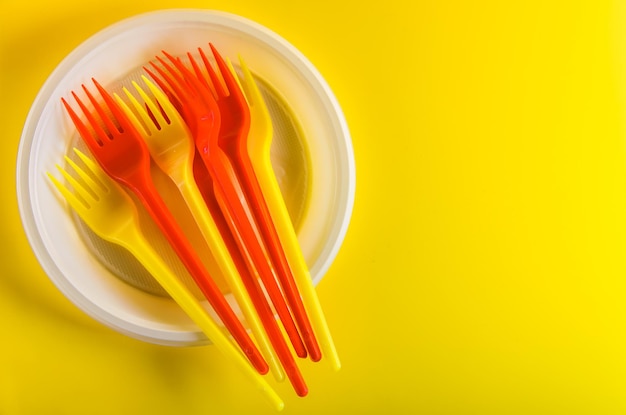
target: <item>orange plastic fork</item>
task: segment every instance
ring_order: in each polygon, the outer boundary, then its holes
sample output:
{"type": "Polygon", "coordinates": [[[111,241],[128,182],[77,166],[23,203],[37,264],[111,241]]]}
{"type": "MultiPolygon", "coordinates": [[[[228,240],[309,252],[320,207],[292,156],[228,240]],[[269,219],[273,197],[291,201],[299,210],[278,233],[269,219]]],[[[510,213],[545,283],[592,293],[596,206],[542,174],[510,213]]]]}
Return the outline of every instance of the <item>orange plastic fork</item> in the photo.
{"type": "Polygon", "coordinates": [[[276,273],[266,250],[252,213],[249,208],[237,174],[228,157],[218,143],[220,129],[214,128],[216,118],[220,120],[222,115],[210,90],[179,60],[162,51],[174,67],[160,57],[156,57],[164,69],[152,62],[152,67],[160,76],[156,76],[150,69],[144,68],[156,82],[168,95],[190,127],[196,143],[197,152],[202,160],[213,182],[215,195],[224,216],[233,219],[228,221],[232,233],[242,235],[237,240],[240,245],[240,251],[250,253],[242,256],[249,261],[247,265],[250,270],[259,275],[296,354],[300,357],[307,357],[307,352],[276,279],[276,273]]]}
{"type": "MultiPolygon", "coordinates": [[[[247,269],[246,263],[252,262],[249,258],[245,261],[244,256],[249,256],[249,252],[238,249],[243,243],[241,235],[234,233],[228,223],[233,219],[225,217],[220,211],[219,205],[214,193],[213,184],[204,164],[198,156],[194,161],[194,175],[199,188],[207,206],[213,214],[214,221],[220,232],[224,242],[231,255],[246,288],[256,309],[273,347],[288,378],[298,396],[307,396],[308,388],[298,367],[281,333],[273,312],[265,298],[262,288],[254,274],[254,270],[247,269]]],[[[281,372],[282,377],[278,378],[279,382],[285,378],[281,372]]]]}
{"type": "Polygon", "coordinates": [[[141,136],[123,111],[109,94],[96,80],[92,79],[111,115],[108,114],[105,108],[84,85],[82,87],[98,115],[93,114],[73,91],[73,96],[86,118],[91,130],[87,127],[65,99],[61,99],[79,133],[95,158],[106,173],[135,194],[159,227],[217,314],[258,372],[264,374],[268,372],[268,365],[211,277],[197,254],[192,247],[156,189],[150,175],[150,156],[146,145],[141,136]],[[104,128],[100,124],[98,118],[103,122],[104,128]]]}
{"type": "Polygon", "coordinates": [[[240,178],[250,206],[259,227],[272,261],[278,271],[277,275],[285,295],[310,356],[313,361],[319,361],[321,357],[320,349],[308,316],[299,293],[291,268],[288,262],[273,221],[261,187],[257,179],[248,150],[248,135],[250,124],[250,109],[237,81],[227,64],[213,45],[209,44],[217,65],[221,78],[213,68],[202,48],[198,48],[201,57],[210,79],[205,77],[190,53],[188,57],[198,78],[208,87],[212,86],[216,95],[216,99],[221,115],[221,123],[219,143],[231,160],[240,178]]]}

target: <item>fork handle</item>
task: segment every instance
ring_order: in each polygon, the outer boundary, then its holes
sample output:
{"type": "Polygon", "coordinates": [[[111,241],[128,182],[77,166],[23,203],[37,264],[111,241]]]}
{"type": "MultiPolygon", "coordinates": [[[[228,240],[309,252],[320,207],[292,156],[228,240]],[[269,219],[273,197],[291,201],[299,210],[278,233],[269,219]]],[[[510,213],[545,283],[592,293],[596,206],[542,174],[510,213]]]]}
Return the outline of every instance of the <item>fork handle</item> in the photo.
{"type": "Polygon", "coordinates": [[[241,178],[241,182],[266,245],[269,255],[277,270],[277,276],[305,344],[312,360],[318,362],[321,358],[321,353],[319,345],[313,330],[309,316],[305,308],[295,281],[292,266],[287,259],[284,246],[279,237],[274,220],[269,210],[265,195],[262,190],[248,153],[248,137],[243,131],[239,131],[237,135],[233,137],[231,145],[227,153],[230,157],[241,178]]]}
{"type": "Polygon", "coordinates": [[[266,397],[277,410],[281,410],[284,406],[283,401],[260,374],[253,368],[213,320],[191,292],[178,278],[164,262],[161,257],[157,254],[137,228],[128,226],[118,243],[128,249],[182,309],[207,336],[214,345],[241,370],[266,397]]]}
{"type": "Polygon", "coordinates": [[[250,327],[259,347],[263,351],[273,373],[280,379],[284,377],[275,353],[264,329],[259,315],[251,299],[251,295],[246,289],[232,257],[219,230],[215,219],[209,210],[200,190],[193,178],[193,172],[190,167],[187,180],[177,181],[177,185],[181,194],[206,242],[220,270],[239,305],[247,322],[250,327]]]}
{"type": "Polygon", "coordinates": [[[269,368],[267,363],[230,306],[186,237],[151,181],[138,171],[136,175],[127,179],[128,187],[133,191],[160,229],[204,295],[250,361],[261,374],[267,373],[269,368]]]}
{"type": "Polygon", "coordinates": [[[269,303],[257,277],[255,277],[256,271],[252,265],[250,254],[247,250],[240,234],[229,225],[233,220],[228,211],[222,212],[214,193],[212,181],[206,172],[204,165],[197,161],[194,165],[194,171],[198,180],[198,187],[209,211],[213,213],[216,225],[223,236],[223,240],[239,271],[242,280],[245,285],[256,308],[278,357],[294,389],[299,396],[305,396],[308,392],[308,388],[298,367],[281,332],[269,303]]]}
{"type": "Polygon", "coordinates": [[[245,199],[244,193],[239,186],[239,180],[225,153],[217,151],[210,157],[204,153],[200,153],[206,169],[214,179],[214,193],[220,209],[226,217],[233,218],[228,223],[232,228],[232,232],[242,235],[239,239],[242,243],[240,249],[248,250],[250,257],[245,256],[253,262],[252,267],[257,270],[275,309],[296,353],[300,357],[307,357],[307,352],[292,316],[275,277],[276,273],[266,251],[255,222],[245,199]]]}
{"type": "Polygon", "coordinates": [[[294,228],[271,163],[269,147],[265,147],[261,152],[250,152],[253,165],[263,192],[268,195],[266,200],[286,256],[293,268],[293,275],[302,297],[303,302],[309,313],[313,328],[316,333],[323,352],[330,361],[332,368],[337,372],[341,367],[341,362],[320,302],[311,278],[310,273],[298,241],[296,232],[294,228]]]}

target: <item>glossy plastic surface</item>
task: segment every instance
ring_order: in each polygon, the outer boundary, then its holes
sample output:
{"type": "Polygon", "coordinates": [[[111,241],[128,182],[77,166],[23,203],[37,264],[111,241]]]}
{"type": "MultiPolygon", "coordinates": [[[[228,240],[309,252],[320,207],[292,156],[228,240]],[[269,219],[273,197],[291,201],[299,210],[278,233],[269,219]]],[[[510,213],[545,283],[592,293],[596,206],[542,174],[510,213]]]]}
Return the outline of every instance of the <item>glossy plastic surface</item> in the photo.
{"type": "MultiPolygon", "coordinates": [[[[250,160],[266,201],[283,248],[288,260],[299,290],[321,347],[325,358],[329,359],[332,367],[336,370],[340,369],[341,363],[329,328],[313,283],[286,206],[270,159],[270,151],[273,127],[268,109],[254,78],[243,58],[240,55],[240,65],[243,76],[238,79],[249,105],[251,120],[247,143],[250,160]]],[[[231,66],[231,73],[236,73],[231,66]]]]}
{"type": "MultiPolygon", "coordinates": [[[[154,98],[151,98],[137,82],[132,83],[140,97],[141,102],[125,87],[124,92],[131,107],[115,93],[114,98],[143,137],[151,154],[152,158],[162,171],[168,175],[178,188],[229,287],[242,311],[269,366],[276,372],[279,364],[258,316],[214,220],[205,203],[193,176],[193,162],[195,150],[190,132],[178,112],[163,93],[150,80],[143,76],[142,80],[154,98]]],[[[280,372],[274,374],[280,379],[280,372]]]]}
{"type": "MultiPolygon", "coordinates": [[[[115,17],[102,24],[103,29],[88,39],[75,38],[66,48],[74,50],[59,62],[64,52],[38,74],[40,81],[46,79],[33,101],[28,116],[17,114],[12,120],[24,119],[16,166],[16,190],[21,223],[37,260],[35,268],[44,272],[63,296],[93,319],[116,331],[140,340],[162,345],[181,346],[203,345],[211,343],[174,301],[153,295],[126,283],[117,270],[119,264],[92,260],[98,256],[84,234],[90,230],[76,226],[75,215],[70,215],[58,202],[58,194],[45,175],[75,146],[87,150],[68,117],[64,116],[61,97],[71,98],[70,91],[92,77],[115,89],[163,49],[180,57],[209,41],[213,42],[224,56],[232,58],[241,53],[251,67],[269,107],[276,130],[272,146],[272,160],[288,207],[294,218],[299,242],[317,288],[336,256],[350,221],[355,187],[355,174],[352,148],[345,118],[330,88],[311,62],[284,39],[264,27],[243,17],[213,10],[165,10],[130,17],[106,28],[115,17]],[[47,72],[56,64],[53,73],[47,72]]],[[[229,293],[224,296],[240,318],[242,317],[233,295],[229,293]]]]}
{"type": "MultiPolygon", "coordinates": [[[[146,69],[160,86],[167,91],[172,101],[177,107],[190,127],[195,140],[197,151],[205,166],[205,170],[199,170],[198,174],[210,174],[217,202],[233,234],[241,236],[235,239],[251,273],[260,277],[283,326],[297,355],[305,358],[307,352],[276,280],[276,275],[251,211],[244,196],[244,192],[234,167],[226,154],[219,145],[221,130],[221,112],[209,88],[198,80],[194,74],[177,59],[165,53],[171,64],[158,57],[161,67],[153,63],[152,68],[159,73],[160,77],[146,69]],[[220,122],[220,129],[215,128],[217,118],[220,122]]],[[[205,181],[200,177],[199,182],[205,181]]]]}
{"type": "Polygon", "coordinates": [[[269,400],[276,409],[282,409],[284,405],[281,399],[266,381],[249,363],[209,315],[191,292],[168,267],[150,245],[141,231],[136,207],[130,196],[93,161],[84,154],[74,149],[84,166],[83,168],[66,156],[65,160],[72,169],[73,174],[57,166],[71,187],[67,187],[52,175],[48,174],[51,180],[65,199],[87,225],[102,238],[128,249],[146,268],[180,306],[213,342],[215,346],[243,372],[269,400]]]}
{"type": "Polygon", "coordinates": [[[85,125],[79,116],[63,98],[62,102],[81,136],[104,171],[118,182],[124,185],[137,196],[168,240],[171,246],[178,255],[200,289],[247,356],[260,373],[266,373],[269,368],[258,349],[225,299],[210,275],[159,195],[149,174],[150,154],[143,139],[123,111],[105,89],[97,81],[93,80],[96,87],[112,114],[112,118],[83,84],[83,89],[99,117],[95,117],[75,93],[72,94],[86,118],[92,130],[85,125]],[[100,120],[104,124],[105,130],[100,124],[100,120]]]}
{"type": "Polygon", "coordinates": [[[251,162],[248,147],[250,127],[250,109],[237,80],[216,48],[209,44],[217,65],[216,71],[201,47],[199,52],[208,76],[206,77],[190,54],[189,57],[197,77],[204,82],[206,86],[215,92],[216,100],[222,115],[219,143],[232,162],[244,191],[245,196],[266,248],[276,271],[276,275],[310,357],[314,361],[321,360],[321,352],[293,277],[291,267],[287,260],[272,219],[262,190],[259,184],[251,162]]]}
{"type": "MultiPolygon", "coordinates": [[[[197,184],[203,191],[205,202],[214,217],[220,219],[222,236],[230,242],[230,253],[236,261],[247,288],[263,321],[266,330],[284,369],[297,394],[302,397],[308,393],[308,389],[288,347],[284,340],[257,278],[258,274],[256,263],[259,259],[254,257],[250,250],[259,236],[255,231],[253,240],[247,239],[241,230],[241,224],[248,225],[249,230],[254,224],[245,220],[253,220],[249,214],[242,220],[237,221],[232,211],[224,201],[215,185],[216,181],[221,179],[223,184],[242,196],[242,189],[238,187],[238,179],[235,175],[228,178],[219,175],[219,167],[215,173],[216,179],[211,178],[209,163],[208,165],[199,153],[194,167],[197,184]]],[[[168,94],[171,100],[179,106],[182,113],[186,113],[190,117],[194,110],[199,115],[208,108],[197,108],[203,106],[201,100],[190,99],[194,91],[185,92],[181,86],[186,84],[181,76],[184,72],[188,77],[193,75],[181,67],[180,61],[169,56],[170,61],[178,66],[181,73],[177,73],[174,68],[163,61],[161,63],[170,76],[158,67],[154,66],[164,80],[152,74],[155,79],[168,94]]],[[[283,327],[289,327],[293,336],[299,335],[288,313],[289,311],[280,295],[280,289],[274,285],[272,302],[276,308],[277,301],[280,309],[289,319],[283,327]]],[[[307,356],[303,347],[299,337],[292,338],[301,349],[296,349],[296,355],[307,356]]],[[[208,150],[207,154],[215,154],[222,151],[218,148],[208,150]]],[[[241,206],[247,210],[246,200],[240,197],[241,206]]],[[[201,122],[190,119],[188,124],[197,126],[201,122]]],[[[261,264],[262,269],[268,269],[271,265],[265,262],[261,264]]],[[[201,136],[195,139],[200,143],[205,142],[201,136]]],[[[220,121],[224,120],[223,109],[220,113],[220,121]]],[[[211,101],[211,96],[207,95],[206,99],[211,101]]],[[[203,147],[198,145],[198,151],[203,147]]],[[[261,259],[268,259],[265,255],[261,259]]],[[[269,284],[263,284],[267,288],[269,284]]],[[[231,169],[227,163],[227,168],[231,169]]]]}

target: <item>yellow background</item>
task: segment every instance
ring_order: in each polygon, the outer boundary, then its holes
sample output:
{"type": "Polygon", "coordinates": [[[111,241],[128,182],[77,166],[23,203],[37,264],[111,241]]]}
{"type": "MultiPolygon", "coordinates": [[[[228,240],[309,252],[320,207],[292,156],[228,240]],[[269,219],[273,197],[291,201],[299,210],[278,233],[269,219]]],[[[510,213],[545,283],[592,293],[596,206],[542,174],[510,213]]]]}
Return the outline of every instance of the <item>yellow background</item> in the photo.
{"type": "Polygon", "coordinates": [[[83,40],[116,21],[145,11],[178,7],[210,8],[236,13],[259,22],[284,37],[306,55],[327,80],[343,108],[352,133],[357,169],[357,191],[353,219],[341,250],[318,291],[343,362],[343,370],[334,374],[325,363],[302,365],[311,395],[298,399],[286,383],[277,386],[287,405],[284,414],[625,414],[626,405],[626,6],[623,2],[469,1],[398,1],[372,2],[324,0],[297,3],[283,0],[171,1],[0,0],[0,185],[2,190],[0,208],[0,415],[63,414],[272,414],[261,395],[212,348],[170,348],[147,344],[123,336],[91,320],[65,299],[44,275],[30,249],[20,223],[15,192],[15,161],[22,126],[37,92],[56,65],[83,40]]]}

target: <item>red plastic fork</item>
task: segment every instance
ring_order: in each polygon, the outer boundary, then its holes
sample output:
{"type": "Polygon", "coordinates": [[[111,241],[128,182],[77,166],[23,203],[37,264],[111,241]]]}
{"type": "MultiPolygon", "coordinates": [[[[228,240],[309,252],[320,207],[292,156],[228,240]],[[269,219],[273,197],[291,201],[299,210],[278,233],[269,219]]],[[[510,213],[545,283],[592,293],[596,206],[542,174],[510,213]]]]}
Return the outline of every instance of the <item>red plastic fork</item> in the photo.
{"type": "Polygon", "coordinates": [[[163,51],[164,55],[168,58],[172,65],[159,57],[155,57],[164,69],[152,62],[152,67],[161,76],[156,76],[150,69],[144,68],[161,88],[166,92],[183,117],[189,125],[195,140],[197,151],[205,166],[214,186],[214,192],[220,208],[224,216],[232,218],[228,223],[233,234],[242,235],[237,240],[240,245],[240,251],[250,253],[242,256],[249,261],[247,267],[254,270],[260,277],[296,354],[300,357],[307,357],[307,352],[276,279],[276,273],[266,250],[252,213],[249,208],[237,174],[228,157],[218,143],[221,124],[219,129],[214,128],[216,118],[221,121],[222,115],[210,90],[178,59],[163,51]]]}
{"type": "Polygon", "coordinates": [[[281,333],[273,313],[265,298],[262,288],[254,274],[254,269],[250,269],[245,265],[252,262],[247,251],[239,248],[243,243],[241,235],[231,232],[232,227],[228,223],[234,218],[224,216],[220,210],[218,202],[215,196],[211,179],[201,158],[197,157],[194,161],[194,176],[207,206],[212,213],[215,222],[218,228],[238,270],[247,291],[252,294],[250,296],[279,360],[297,395],[304,396],[308,394],[308,388],[298,367],[281,333]],[[246,261],[243,256],[249,257],[246,261]]]}
{"type": "Polygon", "coordinates": [[[269,368],[266,362],[232,309],[207,271],[204,265],[179,226],[156,189],[150,175],[150,155],[145,143],[123,111],[104,88],[96,80],[92,79],[111,115],[108,114],[104,107],[83,84],[82,88],[99,116],[93,114],[73,91],[73,96],[86,118],[93,132],[87,127],[65,99],[61,99],[79,133],[95,158],[107,174],[130,190],[136,195],[158,226],[226,327],[259,373],[266,374],[269,368]]]}
{"type": "Polygon", "coordinates": [[[198,48],[201,57],[210,79],[206,79],[193,57],[188,53],[188,57],[198,78],[208,87],[212,86],[216,95],[216,99],[221,115],[221,123],[219,143],[231,160],[240,178],[250,206],[260,230],[273,263],[278,271],[277,275],[312,361],[319,361],[321,357],[321,352],[312,327],[295,282],[290,264],[288,262],[260,185],[257,179],[248,151],[248,134],[250,123],[250,111],[246,100],[234,75],[222,57],[213,45],[209,44],[217,65],[221,78],[213,68],[202,48],[198,48]]]}

